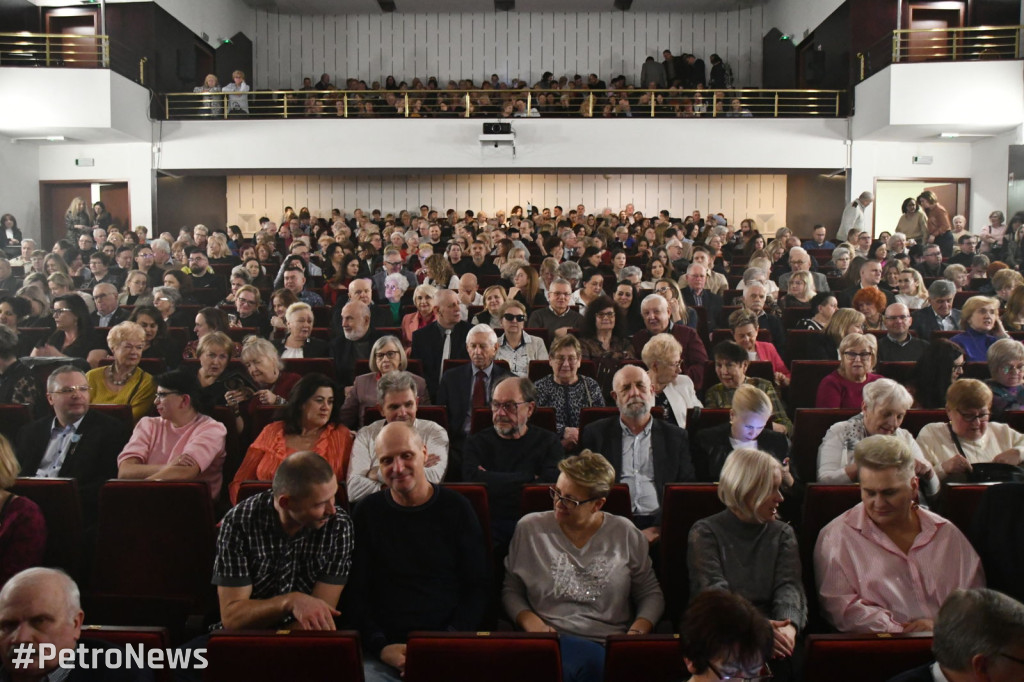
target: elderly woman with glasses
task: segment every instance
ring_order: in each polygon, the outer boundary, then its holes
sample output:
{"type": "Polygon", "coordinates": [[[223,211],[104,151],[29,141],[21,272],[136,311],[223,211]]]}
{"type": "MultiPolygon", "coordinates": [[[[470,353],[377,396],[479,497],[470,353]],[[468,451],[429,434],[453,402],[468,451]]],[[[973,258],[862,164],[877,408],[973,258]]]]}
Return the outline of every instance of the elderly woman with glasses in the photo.
{"type": "Polygon", "coordinates": [[[649,634],[664,611],[664,599],[653,570],[646,538],[628,519],[602,511],[616,478],[616,472],[604,457],[588,450],[558,463],[560,474],[551,490],[554,510],[525,515],[517,524],[505,563],[506,573],[501,597],[506,612],[519,628],[528,632],[558,632],[564,681],[571,682],[601,680],[604,672],[604,639],[610,634],[649,634]],[[600,583],[601,589],[591,587],[600,583]]]}
{"type": "Polygon", "coordinates": [[[1003,422],[1007,411],[1024,411],[1024,345],[1014,339],[1000,339],[988,349],[988,365],[991,378],[986,382],[993,393],[993,418],[1003,422]]]}
{"type": "Polygon", "coordinates": [[[548,350],[541,338],[528,335],[524,330],[527,318],[526,305],[516,298],[508,300],[499,311],[499,316],[504,333],[499,341],[498,348],[495,359],[507,361],[511,372],[518,377],[528,377],[530,362],[534,360],[549,360],[548,350]]]}
{"type": "Polygon", "coordinates": [[[585,407],[605,407],[602,390],[596,380],[587,376],[580,376],[578,372],[582,355],[580,343],[575,336],[568,334],[557,338],[551,343],[549,359],[553,373],[540,379],[536,384],[538,407],[554,407],[556,418],[556,430],[564,448],[568,450],[575,448],[579,441],[579,419],[581,409],[585,407]]]}
{"type": "MultiPolygon", "coordinates": [[[[194,359],[198,357],[197,349],[199,341],[208,334],[215,332],[219,332],[227,334],[230,323],[227,313],[217,307],[204,307],[195,316],[193,331],[197,339],[189,342],[183,351],[183,359],[194,359]]],[[[236,356],[241,350],[241,344],[236,344],[236,356]]]]}
{"type": "Polygon", "coordinates": [[[145,273],[139,270],[131,270],[126,277],[124,286],[118,298],[119,305],[151,305],[152,303],[149,280],[145,273]]]}
{"type": "Polygon", "coordinates": [[[656,406],[661,407],[667,420],[681,428],[685,428],[688,409],[704,407],[697,397],[692,379],[688,376],[682,373],[682,346],[670,333],[661,333],[651,337],[644,346],[641,353],[642,360],[647,367],[656,406]]]}
{"type": "Polygon", "coordinates": [[[403,304],[403,298],[410,285],[408,280],[405,275],[399,272],[392,272],[385,277],[384,284],[384,290],[386,302],[390,315],[389,324],[393,326],[400,326],[402,323],[401,309],[403,304]]]}
{"type": "Polygon", "coordinates": [[[189,329],[193,324],[193,319],[190,319],[188,312],[177,308],[183,303],[181,292],[173,287],[163,286],[158,286],[153,289],[154,307],[159,311],[167,327],[179,327],[189,329]]]}
{"type": "Polygon", "coordinates": [[[980,296],[975,296],[968,299],[963,305],[960,325],[964,332],[949,339],[954,343],[962,347],[969,362],[980,362],[986,360],[988,348],[995,343],[998,339],[1008,337],[999,318],[999,301],[995,298],[980,296]]]}
{"type": "MultiPolygon", "coordinates": [[[[779,506],[785,501],[782,493],[787,475],[782,464],[769,453],[749,447],[739,447],[729,454],[721,470],[717,494],[727,509],[695,523],[689,533],[687,554],[691,597],[708,590],[726,590],[743,596],[756,606],[772,625],[773,635],[772,658],[787,659],[794,653],[797,634],[805,628],[807,621],[807,601],[802,584],[799,555],[795,532],[790,525],[778,519],[779,506]]],[[[789,664],[780,661],[780,668],[789,664]]]]}
{"type": "Polygon", "coordinates": [[[1024,435],[1002,423],[991,422],[993,394],[990,388],[977,379],[962,379],[952,384],[947,394],[946,409],[949,423],[934,423],[923,426],[916,441],[926,457],[942,479],[950,478],[963,480],[974,464],[994,462],[1021,466],[1024,450],[1024,435]]]}
{"type": "Polygon", "coordinates": [[[271,335],[272,327],[270,320],[266,313],[260,309],[261,302],[261,295],[259,289],[252,285],[243,285],[235,292],[235,305],[237,313],[233,317],[229,315],[230,327],[256,329],[261,337],[267,338],[271,335]]]}
{"type": "Polygon", "coordinates": [[[866,385],[882,377],[872,372],[877,360],[877,340],[871,335],[853,333],[845,336],[839,346],[840,364],[835,371],[825,377],[819,385],[817,393],[816,408],[860,408],[863,404],[863,390],[866,385]]]}
{"type": "Polygon", "coordinates": [[[938,480],[930,464],[910,433],[901,427],[904,418],[913,401],[909,392],[901,385],[890,379],[882,378],[864,387],[861,412],[848,420],[837,423],[830,427],[818,451],[817,479],[820,483],[845,484],[857,482],[858,468],[853,456],[857,444],[869,436],[880,435],[892,436],[904,442],[914,456],[916,474],[924,486],[924,492],[930,496],[938,492],[938,480]]]}
{"type": "Polygon", "coordinates": [[[134,421],[137,422],[149,413],[153,405],[156,385],[153,377],[139,367],[145,346],[146,334],[142,327],[134,322],[126,321],[115,326],[107,333],[107,343],[113,356],[113,364],[91,370],[86,376],[91,390],[91,402],[95,404],[116,404],[129,405],[132,409],[134,421]]]}
{"type": "MultiPolygon", "coordinates": [[[[377,384],[384,375],[396,371],[406,371],[408,366],[407,354],[399,339],[391,334],[379,338],[372,347],[369,358],[370,372],[355,377],[352,390],[347,393],[340,414],[340,421],[351,429],[358,429],[365,425],[365,410],[378,406],[377,384]]],[[[410,374],[415,381],[418,405],[425,405],[430,403],[425,380],[422,377],[410,374]]]]}

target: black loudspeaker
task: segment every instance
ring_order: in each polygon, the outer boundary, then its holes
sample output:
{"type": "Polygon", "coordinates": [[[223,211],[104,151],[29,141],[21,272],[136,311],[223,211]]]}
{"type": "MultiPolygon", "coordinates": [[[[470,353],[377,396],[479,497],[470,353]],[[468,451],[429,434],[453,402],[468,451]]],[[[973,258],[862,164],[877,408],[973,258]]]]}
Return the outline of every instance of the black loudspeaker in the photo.
{"type": "Polygon", "coordinates": [[[511,123],[505,122],[485,122],[483,125],[483,134],[488,135],[506,135],[512,133],[511,123]]]}

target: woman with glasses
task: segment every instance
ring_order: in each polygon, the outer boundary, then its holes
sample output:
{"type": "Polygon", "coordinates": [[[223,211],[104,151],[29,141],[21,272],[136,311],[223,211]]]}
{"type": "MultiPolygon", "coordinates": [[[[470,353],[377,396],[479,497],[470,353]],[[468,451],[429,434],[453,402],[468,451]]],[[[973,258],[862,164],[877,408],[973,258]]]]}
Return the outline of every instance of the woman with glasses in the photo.
{"type": "Polygon", "coordinates": [[[1005,424],[991,421],[993,397],[991,389],[982,382],[975,379],[961,379],[951,385],[947,393],[946,408],[949,423],[934,423],[924,426],[919,433],[917,442],[927,459],[933,466],[941,479],[964,480],[974,464],[993,462],[1021,466],[1024,450],[1024,435],[1005,424]]]}
{"type": "MultiPolygon", "coordinates": [[[[410,285],[408,280],[405,275],[400,272],[392,272],[385,277],[384,286],[385,302],[388,307],[387,311],[391,314],[387,325],[381,326],[392,326],[397,327],[401,325],[403,317],[401,311],[404,296],[410,285]]],[[[395,257],[393,255],[388,258],[395,257]]]]}
{"type": "Polygon", "coordinates": [[[199,383],[203,407],[208,408],[227,405],[226,395],[233,387],[244,386],[247,380],[238,372],[229,368],[232,359],[238,357],[238,344],[232,341],[225,333],[214,331],[203,336],[198,343],[196,355],[199,361],[199,366],[196,370],[196,376],[199,383]]]}
{"type": "Polygon", "coordinates": [[[816,402],[817,408],[861,408],[863,404],[863,390],[866,385],[883,377],[872,372],[877,360],[877,342],[874,336],[854,333],[845,336],[839,346],[840,364],[838,368],[823,379],[818,388],[816,402]]]}
{"type": "Polygon", "coordinates": [[[938,480],[926,458],[910,433],[901,427],[904,418],[913,401],[908,391],[892,379],[882,378],[868,385],[863,391],[863,404],[860,413],[849,419],[832,425],[827,432],[818,452],[817,478],[820,483],[847,484],[857,482],[858,469],[853,456],[857,444],[868,437],[876,435],[892,436],[904,442],[915,458],[915,470],[928,496],[938,492],[938,480]]]}
{"type": "Polygon", "coordinates": [[[312,373],[303,377],[291,391],[283,419],[268,424],[253,442],[229,487],[230,500],[235,504],[242,482],[249,480],[271,481],[283,460],[298,450],[316,452],[330,464],[340,485],[346,481],[348,465],[353,443],[353,433],[339,421],[340,389],[333,380],[322,374],[312,373]]]}
{"type": "Polygon", "coordinates": [[[526,306],[519,299],[510,299],[501,308],[498,315],[504,332],[500,340],[495,359],[508,361],[511,372],[518,377],[528,377],[530,362],[536,360],[549,360],[549,353],[541,337],[530,336],[524,331],[527,318],[526,306]]]}
{"type": "MultiPolygon", "coordinates": [[[[194,359],[198,357],[197,348],[199,341],[209,333],[216,332],[227,334],[229,326],[228,314],[219,308],[211,307],[204,307],[195,315],[193,330],[196,336],[196,340],[188,342],[183,351],[183,359],[194,359]]],[[[237,343],[236,356],[241,350],[241,346],[237,343]]]]}
{"type": "Polygon", "coordinates": [[[52,315],[56,329],[41,346],[37,346],[32,352],[32,357],[55,357],[66,356],[86,359],[92,367],[97,367],[102,359],[107,355],[103,342],[95,332],[87,305],[79,294],[71,293],[55,297],[52,304],[52,315]]]}
{"type": "Polygon", "coordinates": [[[602,510],[616,479],[616,472],[603,456],[587,450],[559,462],[558,482],[550,488],[554,510],[526,515],[517,524],[505,563],[506,573],[502,593],[503,607],[519,628],[527,632],[558,632],[564,681],[579,682],[603,679],[604,667],[604,639],[611,634],[643,635],[649,633],[664,611],[664,599],[653,570],[646,538],[628,519],[606,513],[602,510]]]}
{"type": "Polygon", "coordinates": [[[178,309],[178,305],[182,305],[183,301],[180,291],[176,288],[165,286],[158,286],[153,289],[154,307],[159,311],[165,324],[169,327],[175,327],[188,329],[194,326],[194,318],[190,318],[188,311],[178,309]]]}
{"type": "Polygon", "coordinates": [[[152,296],[148,278],[144,273],[139,270],[132,270],[126,276],[125,283],[118,298],[119,305],[137,306],[142,305],[152,305],[152,296]]]}
{"type": "Polygon", "coordinates": [[[661,407],[668,422],[685,429],[688,409],[703,407],[702,402],[697,398],[692,378],[682,373],[682,345],[669,333],[661,333],[650,338],[642,349],[641,358],[648,369],[655,406],[661,407]]]}
{"type": "Polygon", "coordinates": [[[259,289],[251,285],[244,285],[238,289],[235,295],[235,305],[237,313],[232,320],[229,314],[230,326],[238,328],[250,328],[258,330],[258,334],[265,338],[269,338],[272,328],[269,317],[260,309],[261,301],[261,295],[259,289]]]}
{"type": "Polygon", "coordinates": [[[986,360],[988,348],[1000,338],[1008,337],[999,318],[999,302],[995,297],[975,296],[968,299],[963,305],[960,325],[964,332],[949,339],[963,348],[968,362],[982,362],[986,360]]]}
{"type": "Polygon", "coordinates": [[[537,402],[538,407],[554,407],[556,418],[556,431],[565,450],[574,450],[579,441],[579,424],[580,410],[585,407],[605,407],[602,390],[595,379],[578,375],[582,354],[581,345],[577,338],[569,333],[555,339],[551,344],[549,352],[549,360],[553,373],[536,382],[537,402]]]}
{"type": "Polygon", "coordinates": [[[86,374],[90,388],[92,404],[119,404],[131,406],[135,423],[149,413],[153,405],[156,386],[154,378],[138,366],[145,348],[146,333],[141,326],[134,322],[126,321],[111,328],[107,335],[107,343],[113,356],[113,362],[107,366],[94,369],[86,374]]]}
{"type": "Polygon", "coordinates": [[[795,648],[797,635],[804,630],[807,622],[807,601],[802,584],[798,547],[795,533],[790,525],[778,519],[779,506],[785,501],[782,492],[786,475],[782,464],[769,453],[749,447],[739,447],[728,455],[718,479],[718,496],[727,509],[695,523],[689,534],[687,554],[691,596],[695,597],[710,590],[724,590],[740,595],[751,602],[772,625],[772,651],[774,680],[792,680],[790,660],[795,648]]]}
{"type": "Polygon", "coordinates": [[[935,339],[926,348],[923,355],[916,364],[909,383],[915,398],[914,407],[924,409],[941,409],[945,406],[946,394],[950,386],[963,376],[966,359],[962,348],[946,339],[935,339]]]}
{"type": "MultiPolygon", "coordinates": [[[[146,276],[151,287],[157,287],[163,284],[164,269],[156,266],[154,253],[151,247],[147,244],[142,244],[135,247],[134,252],[134,256],[136,268],[146,276]]],[[[125,236],[127,242],[129,232],[125,236]]]]}
{"type": "Polygon", "coordinates": [[[604,275],[598,268],[589,268],[583,272],[579,282],[580,288],[573,292],[571,302],[572,305],[576,307],[581,314],[585,312],[587,306],[604,294],[603,284],[604,280],[604,275]]]}
{"type": "MultiPolygon", "coordinates": [[[[369,362],[370,372],[357,376],[354,380],[352,390],[347,392],[340,413],[340,422],[352,429],[358,429],[365,425],[364,412],[369,408],[376,407],[378,403],[377,384],[384,375],[396,371],[406,371],[408,366],[407,354],[399,339],[391,334],[378,338],[370,351],[369,362]]],[[[417,403],[422,406],[430,403],[425,380],[421,377],[410,373],[416,385],[417,403]]]]}
{"type": "Polygon", "coordinates": [[[1024,345],[1014,339],[1001,339],[990,347],[988,353],[988,365],[991,378],[986,382],[993,393],[993,418],[1000,421],[1005,421],[1006,411],[1024,411],[1024,345]]]}
{"type": "MultiPolygon", "coordinates": [[[[605,401],[608,405],[613,403],[611,396],[613,376],[624,361],[636,359],[632,347],[632,342],[627,333],[626,322],[627,314],[618,304],[618,289],[615,302],[603,295],[587,307],[580,330],[581,357],[595,362],[597,366],[597,380],[603,392],[605,401]]],[[[634,299],[632,285],[627,282],[619,283],[619,289],[625,287],[630,290],[630,305],[634,299]]]]}

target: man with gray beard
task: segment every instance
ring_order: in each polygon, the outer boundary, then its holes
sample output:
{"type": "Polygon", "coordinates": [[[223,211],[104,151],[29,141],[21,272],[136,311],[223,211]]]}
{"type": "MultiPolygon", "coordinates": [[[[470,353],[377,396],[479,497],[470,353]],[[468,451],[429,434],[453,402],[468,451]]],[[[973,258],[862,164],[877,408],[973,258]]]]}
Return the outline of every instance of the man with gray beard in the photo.
{"type": "Polygon", "coordinates": [[[335,362],[335,370],[338,383],[345,388],[347,394],[353,384],[355,376],[355,363],[357,359],[368,359],[373,345],[379,336],[379,332],[370,329],[370,308],[360,301],[351,301],[341,309],[341,334],[331,340],[331,355],[335,362]]]}
{"type": "Polygon", "coordinates": [[[592,423],[583,429],[580,440],[581,448],[601,453],[615,469],[618,481],[629,486],[634,522],[652,544],[660,537],[661,507],[665,483],[695,481],[695,472],[690,455],[686,431],[662,419],[654,419],[650,413],[655,401],[648,373],[638,366],[628,365],[621,368],[613,378],[613,397],[619,410],[619,416],[606,418],[592,423]]]}

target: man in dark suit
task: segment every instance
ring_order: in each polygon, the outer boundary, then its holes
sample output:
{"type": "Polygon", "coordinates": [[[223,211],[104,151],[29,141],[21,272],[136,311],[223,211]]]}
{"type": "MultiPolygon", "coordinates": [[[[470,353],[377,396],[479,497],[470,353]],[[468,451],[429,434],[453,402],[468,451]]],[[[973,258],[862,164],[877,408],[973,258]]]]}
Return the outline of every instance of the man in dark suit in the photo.
{"type": "Polygon", "coordinates": [[[660,537],[661,509],[664,486],[668,483],[695,480],[695,470],[690,456],[688,438],[684,430],[664,420],[653,419],[651,411],[655,401],[649,375],[640,367],[629,365],[621,368],[613,378],[613,395],[619,410],[619,417],[611,417],[594,422],[583,429],[580,440],[581,448],[601,453],[615,469],[618,481],[629,485],[635,522],[651,543],[660,537]]]}
{"type": "Polygon", "coordinates": [[[684,301],[688,307],[702,307],[706,312],[709,329],[719,328],[723,324],[722,315],[724,303],[722,297],[706,289],[707,277],[707,268],[703,265],[696,263],[691,263],[686,270],[686,287],[682,289],[682,293],[684,301]]]}
{"type": "Polygon", "coordinates": [[[961,319],[961,312],[953,308],[953,302],[956,291],[955,284],[948,280],[941,279],[933,282],[929,287],[929,306],[913,312],[913,322],[911,328],[920,339],[930,341],[932,332],[937,331],[959,331],[961,319]]]}
{"type": "Polygon", "coordinates": [[[362,359],[369,360],[371,350],[380,334],[370,327],[370,309],[361,301],[351,301],[342,308],[341,321],[341,333],[333,338],[330,345],[330,355],[334,359],[337,382],[344,388],[353,385],[355,377],[355,361],[362,359]]]}
{"type": "Polygon", "coordinates": [[[932,649],[936,662],[912,669],[893,678],[888,682],[934,682],[939,679],[954,682],[983,682],[1020,681],[1024,670],[1024,605],[1003,593],[991,589],[977,588],[953,591],[943,604],[934,623],[932,649]]]}
{"type": "Polygon", "coordinates": [[[466,340],[471,324],[461,321],[461,310],[457,293],[447,289],[441,289],[434,295],[434,305],[435,321],[413,333],[411,355],[422,362],[424,375],[432,401],[436,405],[444,359],[468,358],[466,347],[466,340]]]}
{"type": "Polygon", "coordinates": [[[94,327],[112,327],[129,319],[129,313],[118,305],[118,289],[111,283],[100,283],[93,286],[92,295],[97,309],[91,316],[94,327]]]}
{"type": "Polygon", "coordinates": [[[46,417],[23,425],[17,436],[16,452],[24,476],[76,478],[86,528],[95,523],[99,489],[106,480],[117,477],[117,458],[131,436],[131,425],[90,409],[90,395],[85,375],[77,367],[66,365],[53,370],[47,382],[47,399],[54,411],[56,417],[46,417]]]}
{"type": "Polygon", "coordinates": [[[385,280],[388,275],[396,273],[403,275],[407,280],[412,290],[419,284],[415,273],[403,267],[404,263],[399,249],[393,246],[389,246],[384,249],[383,268],[372,276],[373,286],[375,300],[380,303],[388,303],[385,290],[385,280]]]}
{"type": "MultiPolygon", "coordinates": [[[[853,286],[837,293],[837,301],[840,307],[852,307],[853,296],[861,289],[867,287],[873,287],[878,288],[881,281],[883,268],[878,260],[867,260],[861,265],[859,282],[853,286]]],[[[895,294],[887,289],[880,289],[886,297],[886,306],[896,302],[895,294]]]]}
{"type": "Polygon", "coordinates": [[[375,330],[381,327],[393,327],[390,310],[374,305],[372,293],[372,280],[368,278],[354,279],[349,285],[347,297],[340,297],[331,310],[330,328],[332,338],[342,334],[342,310],[348,302],[357,301],[366,305],[370,312],[370,328],[375,330]]]}
{"type": "MultiPolygon", "coordinates": [[[[470,430],[472,409],[489,405],[492,389],[500,380],[509,375],[508,369],[493,362],[498,348],[498,340],[494,329],[486,324],[478,324],[467,332],[465,344],[470,363],[451,369],[441,377],[438,390],[438,404],[447,408],[451,448],[461,451],[461,444],[470,430]]],[[[449,470],[454,473],[460,471],[449,464],[449,470]]]]}

